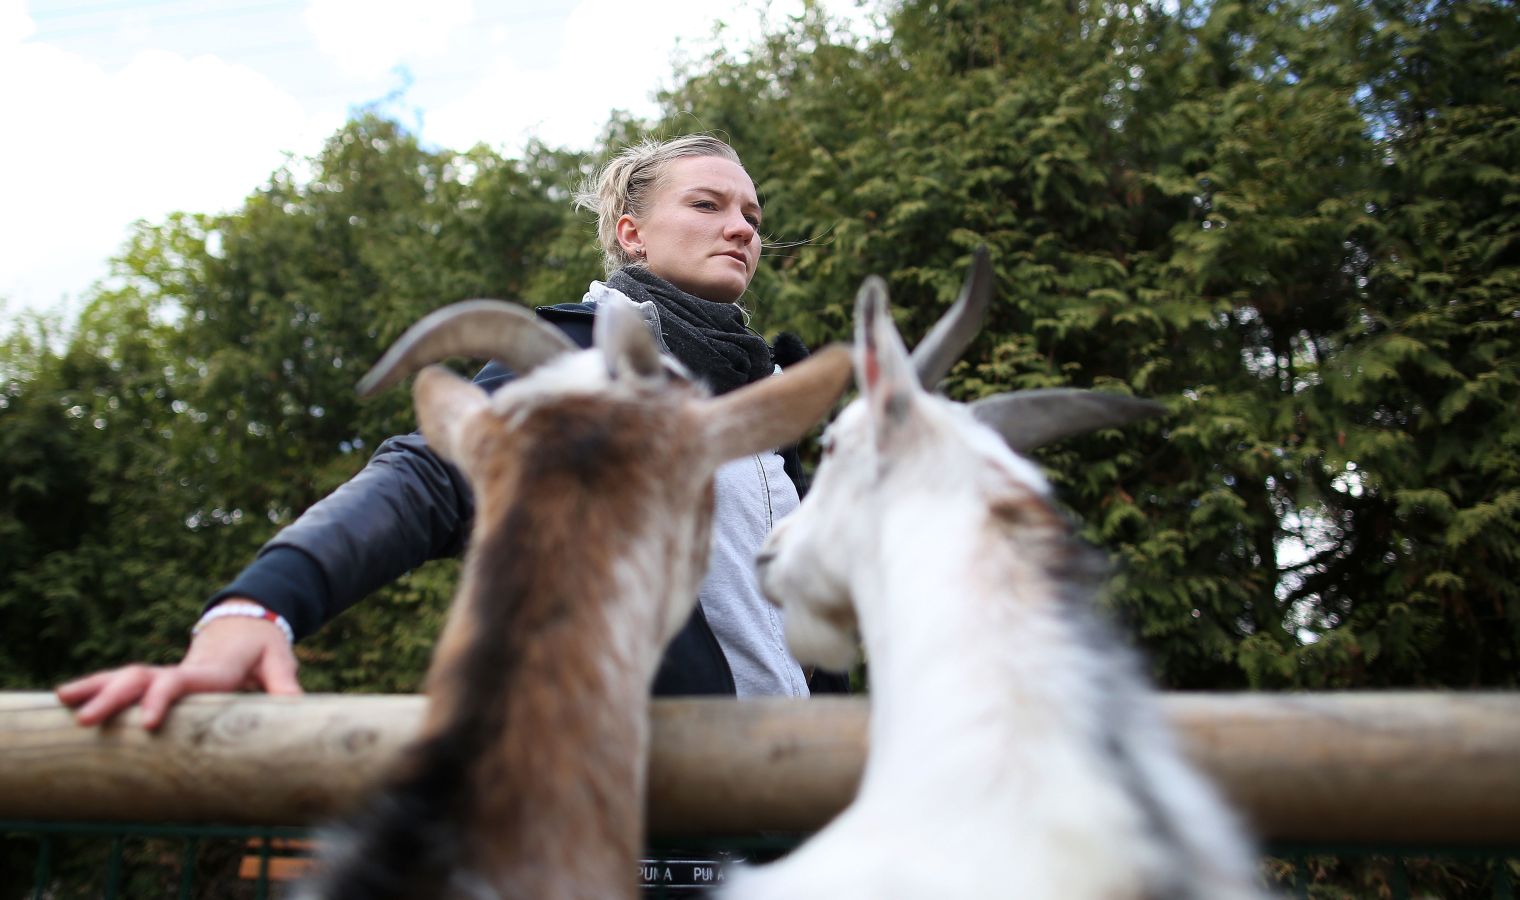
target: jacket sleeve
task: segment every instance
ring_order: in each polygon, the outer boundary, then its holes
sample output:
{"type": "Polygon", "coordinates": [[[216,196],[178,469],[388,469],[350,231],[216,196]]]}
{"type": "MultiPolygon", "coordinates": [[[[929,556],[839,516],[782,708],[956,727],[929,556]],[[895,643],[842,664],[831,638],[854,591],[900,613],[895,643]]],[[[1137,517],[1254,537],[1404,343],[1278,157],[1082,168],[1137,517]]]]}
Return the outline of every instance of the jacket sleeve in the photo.
{"type": "MultiPolygon", "coordinates": [[[[359,600],[429,560],[459,553],[466,543],[474,511],[472,491],[460,472],[430,449],[420,432],[386,439],[360,473],[313,506],[264,546],[254,561],[209,601],[209,605],[231,596],[248,596],[286,618],[298,639],[307,636],[359,600]]],[[[513,377],[501,365],[492,363],[474,381],[491,391],[513,377]]]]}
{"type": "MultiPolygon", "coordinates": [[[[467,541],[474,510],[472,493],[461,473],[430,450],[420,432],[385,440],[359,474],[309,509],[262,548],[254,561],[206,603],[208,607],[231,596],[247,596],[285,617],[298,639],[311,634],[357,601],[429,560],[461,552],[467,541]]],[[[540,318],[558,327],[580,347],[591,346],[594,305],[565,304],[536,310],[540,318]]],[[[473,380],[489,393],[512,380],[513,374],[499,363],[491,362],[473,380]]]]}

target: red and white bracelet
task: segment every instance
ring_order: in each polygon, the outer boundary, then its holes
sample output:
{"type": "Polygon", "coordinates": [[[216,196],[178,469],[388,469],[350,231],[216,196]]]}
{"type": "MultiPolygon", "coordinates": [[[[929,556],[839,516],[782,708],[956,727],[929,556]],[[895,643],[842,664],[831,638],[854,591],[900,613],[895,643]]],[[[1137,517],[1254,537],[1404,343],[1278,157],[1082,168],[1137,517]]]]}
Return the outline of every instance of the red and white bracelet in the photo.
{"type": "Polygon", "coordinates": [[[242,617],[259,618],[274,623],[281,631],[289,642],[293,644],[294,640],[293,629],[285,618],[257,603],[249,601],[226,601],[207,610],[192,628],[192,637],[197,635],[213,620],[229,617],[242,617]]]}

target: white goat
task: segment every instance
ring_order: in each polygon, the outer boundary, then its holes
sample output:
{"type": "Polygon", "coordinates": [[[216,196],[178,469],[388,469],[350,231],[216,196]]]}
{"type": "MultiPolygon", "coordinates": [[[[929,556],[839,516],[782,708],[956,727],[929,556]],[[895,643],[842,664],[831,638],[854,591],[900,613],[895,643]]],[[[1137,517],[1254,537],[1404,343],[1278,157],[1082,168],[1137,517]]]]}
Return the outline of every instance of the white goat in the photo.
{"type": "Polygon", "coordinates": [[[1256,897],[1251,850],[1231,814],[1178,751],[1131,655],[1099,625],[1089,606],[1105,569],[1096,551],[1080,545],[1050,502],[1050,488],[1038,467],[1009,450],[1153,414],[1154,403],[1082,391],[1024,392],[966,407],[932,395],[920,386],[936,384],[975,331],[990,291],[990,270],[981,254],[959,302],[910,359],[889,317],[884,282],[869,278],[858,296],[854,367],[861,394],[825,432],[825,457],[805,503],[772,533],[759,559],[762,588],[785,607],[789,639],[798,658],[836,668],[850,666],[863,640],[871,674],[869,752],[858,796],[847,810],[790,856],[771,865],[730,874],[727,898],[851,898],[1008,897],[1023,900],[1222,900],[1256,897]],[[1002,424],[1007,442],[979,419],[1002,424]]]}
{"type": "Polygon", "coordinates": [[[849,381],[849,357],[844,347],[828,348],[792,370],[714,399],[661,356],[634,305],[607,300],[598,308],[592,350],[577,353],[565,337],[521,308],[493,301],[473,301],[440,310],[412,327],[360,385],[369,394],[435,360],[454,355],[498,358],[522,376],[491,395],[435,365],[421,370],[414,387],[417,415],[431,447],[462,470],[476,494],[476,515],[459,589],[428,674],[429,706],[419,739],[405,753],[376,800],[340,833],[306,896],[330,898],[515,898],[595,900],[634,896],[643,831],[649,693],[663,647],[689,617],[707,559],[715,469],[723,462],[791,442],[825,414],[849,381]]]}

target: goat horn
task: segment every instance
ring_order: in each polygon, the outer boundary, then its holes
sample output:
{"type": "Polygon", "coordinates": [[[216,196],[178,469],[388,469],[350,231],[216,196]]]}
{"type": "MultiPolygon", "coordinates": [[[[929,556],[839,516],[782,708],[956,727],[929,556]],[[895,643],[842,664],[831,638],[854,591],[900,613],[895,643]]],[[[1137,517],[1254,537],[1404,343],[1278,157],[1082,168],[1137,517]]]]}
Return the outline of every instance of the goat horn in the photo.
{"type": "Polygon", "coordinates": [[[988,397],[970,404],[971,411],[978,420],[996,430],[1015,452],[1027,452],[1065,437],[1103,428],[1116,427],[1166,412],[1166,408],[1158,402],[1117,394],[1100,393],[1076,388],[1057,388],[1020,391],[988,397]]]}
{"type": "Polygon", "coordinates": [[[498,359],[519,376],[563,353],[574,351],[577,347],[559,331],[543,323],[523,307],[502,301],[479,299],[450,304],[429,314],[410,327],[391,347],[357,385],[361,397],[368,397],[430,364],[452,356],[498,359]]]}
{"type": "Polygon", "coordinates": [[[971,270],[956,301],[912,352],[911,357],[921,385],[927,390],[933,390],[948,372],[979,330],[991,299],[992,274],[987,251],[983,245],[974,252],[971,270]]]}

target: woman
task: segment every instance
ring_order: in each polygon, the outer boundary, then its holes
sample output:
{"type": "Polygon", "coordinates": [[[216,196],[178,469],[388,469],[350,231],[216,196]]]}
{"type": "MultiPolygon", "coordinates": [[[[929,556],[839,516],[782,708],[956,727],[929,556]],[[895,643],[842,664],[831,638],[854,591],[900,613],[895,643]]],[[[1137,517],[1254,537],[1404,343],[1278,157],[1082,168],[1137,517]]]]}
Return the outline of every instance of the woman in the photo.
{"type": "MultiPolygon", "coordinates": [[[[233,582],[212,598],[183,660],[175,666],[132,665],[91,675],[56,689],[82,725],[94,725],[139,702],[145,728],[157,728],[176,699],[191,693],[260,689],[273,694],[300,694],[292,643],[324,624],[359,599],[424,562],[462,550],[474,508],[465,482],[414,434],[388,439],[360,473],[276,536],[233,582]]],[[[576,202],[595,211],[609,279],[594,283],[582,303],[542,308],[537,312],[586,347],[596,299],[611,290],[656,309],[664,347],[720,394],[773,373],[774,355],[761,337],[746,328],[737,301],[748,287],[759,261],[761,207],[752,181],[732,147],[712,137],[697,135],[631,146],[603,168],[576,202]]],[[[711,561],[692,619],[671,644],[654,687],[657,694],[809,695],[809,683],[785,649],[778,612],[761,597],[751,565],[769,527],[798,504],[796,457],[768,454],[728,464],[718,472],[711,561]]],[[[512,376],[492,363],[475,380],[490,391],[512,376]]],[[[838,690],[839,680],[820,675],[813,688],[838,690]]]]}

